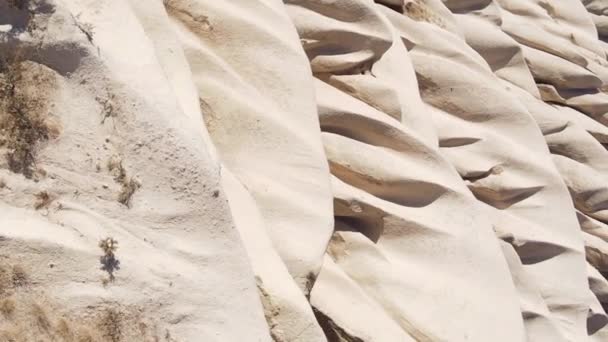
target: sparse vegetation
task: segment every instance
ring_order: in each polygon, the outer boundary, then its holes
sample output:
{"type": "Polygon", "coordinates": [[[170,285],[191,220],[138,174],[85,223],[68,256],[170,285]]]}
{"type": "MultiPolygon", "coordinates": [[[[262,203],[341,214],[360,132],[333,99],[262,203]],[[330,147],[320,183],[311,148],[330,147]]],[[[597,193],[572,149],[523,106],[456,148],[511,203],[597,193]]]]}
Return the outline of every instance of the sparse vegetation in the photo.
{"type": "Polygon", "coordinates": [[[33,317],[37,327],[41,330],[45,331],[49,331],[51,328],[51,323],[48,317],[46,312],[42,306],[40,304],[34,303],[31,307],[31,313],[33,317]]]}
{"type": "Polygon", "coordinates": [[[120,158],[115,156],[108,161],[108,170],[114,173],[114,179],[117,183],[121,184],[122,188],[118,196],[118,202],[130,208],[131,203],[131,199],[133,195],[136,191],[141,185],[139,181],[136,178],[128,176],[120,158]]]}
{"type": "Polygon", "coordinates": [[[99,247],[103,250],[104,254],[109,256],[111,255],[113,256],[115,251],[118,249],[118,242],[114,239],[111,237],[110,237],[100,240],[99,245],[99,247]]]}
{"type": "Polygon", "coordinates": [[[107,272],[109,277],[108,280],[110,282],[114,281],[115,277],[114,274],[115,270],[120,269],[120,261],[116,258],[115,253],[118,248],[118,241],[117,241],[111,237],[108,237],[99,241],[99,246],[102,250],[104,254],[100,258],[100,262],[102,265],[101,269],[107,272]]]}
{"type": "Polygon", "coordinates": [[[23,341],[101,342],[140,341],[176,341],[172,339],[160,339],[156,327],[145,326],[141,331],[141,318],[138,312],[128,310],[123,307],[112,306],[104,307],[94,307],[90,308],[92,315],[88,315],[86,319],[73,319],[58,312],[54,305],[46,304],[45,299],[30,295],[21,296],[19,301],[15,300],[7,310],[12,310],[10,314],[4,314],[3,302],[0,303],[0,341],[12,342],[23,341]]]}
{"type": "Polygon", "coordinates": [[[12,61],[0,61],[0,148],[4,148],[9,169],[13,172],[22,174],[28,178],[33,178],[36,170],[35,166],[37,149],[38,144],[58,135],[59,131],[58,126],[48,117],[48,96],[43,89],[51,86],[53,79],[52,73],[41,66],[31,62],[21,62],[19,57],[15,57],[12,61]]]}
{"type": "Polygon", "coordinates": [[[28,278],[27,274],[23,268],[19,265],[14,265],[12,268],[12,284],[14,287],[18,287],[25,286],[28,282],[28,278]]]}
{"type": "MultiPolygon", "coordinates": [[[[141,308],[126,307],[114,302],[101,304],[93,303],[77,315],[72,316],[66,312],[59,311],[59,307],[45,294],[44,289],[39,288],[36,282],[30,281],[26,269],[19,264],[12,263],[7,255],[0,255],[0,341],[5,342],[45,341],[78,342],[156,341],[163,341],[167,342],[175,340],[159,338],[157,326],[152,322],[143,320],[141,308]]],[[[116,240],[109,238],[99,244],[106,255],[115,254],[117,247],[116,240]]],[[[48,284],[41,283],[43,287],[48,284]]]]}
{"type": "Polygon", "coordinates": [[[17,288],[22,287],[28,284],[28,277],[26,272],[21,266],[17,265],[9,266],[11,265],[0,265],[0,298],[4,295],[17,288]]]}
{"type": "Polygon", "coordinates": [[[122,160],[119,156],[115,155],[114,154],[107,162],[107,167],[108,171],[114,173],[115,179],[120,179],[118,178],[126,177],[126,171],[122,165],[122,160]]]}
{"type": "Polygon", "coordinates": [[[122,204],[128,207],[130,207],[131,199],[136,190],[140,187],[140,183],[134,178],[128,178],[130,179],[125,179],[125,180],[122,184],[122,189],[120,193],[119,194],[118,201],[122,204]]]}
{"type": "Polygon", "coordinates": [[[108,341],[114,342],[118,342],[121,340],[122,330],[122,317],[121,313],[114,309],[110,308],[105,310],[99,322],[99,328],[101,332],[103,337],[108,341]]]}

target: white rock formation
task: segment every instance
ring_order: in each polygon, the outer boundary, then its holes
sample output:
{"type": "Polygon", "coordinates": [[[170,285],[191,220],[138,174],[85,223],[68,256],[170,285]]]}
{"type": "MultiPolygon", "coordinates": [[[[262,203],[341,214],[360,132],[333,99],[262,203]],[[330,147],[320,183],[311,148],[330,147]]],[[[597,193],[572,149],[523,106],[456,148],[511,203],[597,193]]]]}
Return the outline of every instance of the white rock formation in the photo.
{"type": "Polygon", "coordinates": [[[601,0],[159,0],[0,0],[0,341],[270,341],[285,342],[506,341],[608,341],[608,117],[608,2],[601,0]]]}

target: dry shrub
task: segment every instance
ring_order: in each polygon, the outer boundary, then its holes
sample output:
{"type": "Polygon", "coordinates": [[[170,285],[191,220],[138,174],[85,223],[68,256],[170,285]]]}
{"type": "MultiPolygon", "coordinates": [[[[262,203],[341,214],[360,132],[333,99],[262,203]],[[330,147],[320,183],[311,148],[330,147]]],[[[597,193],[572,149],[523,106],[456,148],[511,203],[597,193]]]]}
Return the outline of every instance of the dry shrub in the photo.
{"type": "Polygon", "coordinates": [[[59,133],[59,128],[56,122],[48,115],[50,91],[55,87],[55,76],[52,71],[38,64],[31,62],[22,62],[17,59],[10,62],[0,62],[0,147],[6,150],[5,154],[9,169],[13,172],[22,174],[28,178],[34,178],[36,155],[39,143],[57,137],[59,133]]]}
{"type": "Polygon", "coordinates": [[[120,203],[130,208],[131,203],[131,199],[136,190],[140,188],[141,185],[138,180],[134,177],[129,177],[126,170],[123,165],[122,161],[119,157],[115,156],[108,161],[108,170],[114,174],[114,179],[117,183],[121,184],[122,187],[117,199],[120,203]]]}
{"type": "MultiPolygon", "coordinates": [[[[85,311],[73,315],[60,309],[56,302],[50,299],[42,288],[38,287],[37,282],[29,281],[26,269],[11,262],[10,257],[0,255],[0,342],[28,342],[32,341],[59,342],[117,342],[121,341],[146,342],[172,341],[160,339],[158,335],[158,329],[155,323],[144,318],[142,309],[137,307],[126,307],[114,302],[99,306],[94,303],[86,307],[85,311]]],[[[110,238],[100,245],[105,254],[112,255],[116,250],[116,241],[110,238]]],[[[46,287],[48,283],[40,283],[40,287],[46,287]]]]}
{"type": "Polygon", "coordinates": [[[118,241],[111,237],[107,237],[107,238],[100,240],[99,244],[98,244],[104,253],[105,256],[114,256],[114,252],[118,249],[118,241]]]}
{"type": "MultiPolygon", "coordinates": [[[[116,106],[114,101],[115,95],[108,92],[108,95],[105,97],[96,97],[96,101],[102,106],[102,119],[101,124],[105,123],[106,119],[111,118],[115,118],[117,113],[116,106]]],[[[92,34],[90,37],[87,33],[87,36],[92,43],[92,34]]]]}
{"type": "Polygon", "coordinates": [[[107,272],[109,276],[109,280],[104,280],[104,285],[107,285],[108,282],[112,282],[115,278],[114,273],[116,270],[120,269],[120,261],[116,258],[115,253],[118,247],[118,241],[117,241],[111,237],[108,237],[99,241],[99,246],[102,250],[104,254],[100,258],[100,262],[102,265],[101,269],[107,272]]]}
{"type": "Polygon", "coordinates": [[[51,324],[49,319],[45,310],[40,304],[35,303],[31,305],[31,314],[36,325],[39,329],[45,331],[49,331],[51,327],[51,324]]]}
{"type": "MultiPolygon", "coordinates": [[[[159,339],[156,325],[149,326],[142,323],[141,312],[138,308],[133,310],[115,305],[102,307],[91,307],[89,313],[84,315],[64,315],[40,292],[23,293],[11,304],[15,305],[6,310],[12,310],[10,315],[1,311],[0,323],[0,341],[16,341],[81,342],[118,342],[123,341],[144,342],[175,341],[172,339],[159,339]]],[[[0,302],[0,310],[3,310],[3,302],[0,302]]]]}

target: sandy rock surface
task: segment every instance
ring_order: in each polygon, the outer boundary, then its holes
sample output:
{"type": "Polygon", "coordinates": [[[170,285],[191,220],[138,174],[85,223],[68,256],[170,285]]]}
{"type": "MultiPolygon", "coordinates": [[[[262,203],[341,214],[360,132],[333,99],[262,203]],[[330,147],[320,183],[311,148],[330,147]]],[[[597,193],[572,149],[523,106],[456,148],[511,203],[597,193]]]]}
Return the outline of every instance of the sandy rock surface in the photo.
{"type": "Polygon", "coordinates": [[[277,342],[514,341],[608,341],[608,44],[608,1],[598,0],[125,0],[0,0],[0,341],[273,341],[277,342]]]}

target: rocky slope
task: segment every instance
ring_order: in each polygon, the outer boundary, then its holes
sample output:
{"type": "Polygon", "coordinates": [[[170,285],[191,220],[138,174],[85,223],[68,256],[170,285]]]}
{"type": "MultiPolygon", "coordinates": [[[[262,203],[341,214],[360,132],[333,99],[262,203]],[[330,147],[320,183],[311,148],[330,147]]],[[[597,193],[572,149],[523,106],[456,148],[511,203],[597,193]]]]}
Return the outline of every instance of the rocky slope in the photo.
{"type": "Polygon", "coordinates": [[[608,150],[608,44],[608,2],[599,0],[153,0],[0,0],[0,341],[481,341],[608,341],[608,150]]]}

